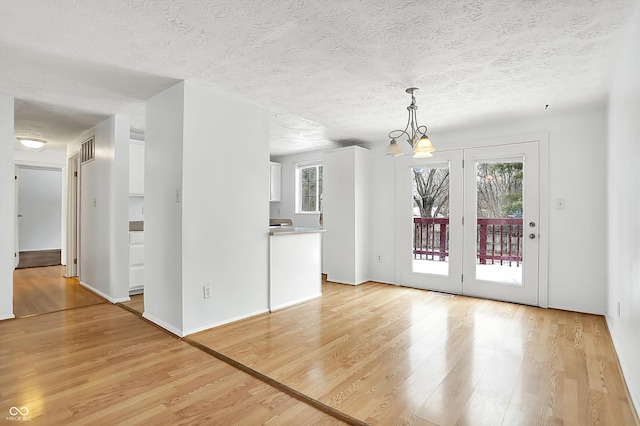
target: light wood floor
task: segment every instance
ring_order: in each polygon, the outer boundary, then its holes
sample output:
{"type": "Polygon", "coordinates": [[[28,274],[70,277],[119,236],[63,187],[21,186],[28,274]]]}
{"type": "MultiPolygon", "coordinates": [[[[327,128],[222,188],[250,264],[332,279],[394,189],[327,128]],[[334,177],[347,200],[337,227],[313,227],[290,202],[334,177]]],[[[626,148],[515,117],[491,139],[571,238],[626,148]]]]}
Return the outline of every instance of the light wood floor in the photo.
{"type": "MultiPolygon", "coordinates": [[[[429,425],[543,425],[640,425],[628,397],[603,317],[456,296],[450,298],[430,292],[371,283],[355,287],[324,282],[322,298],[270,314],[262,315],[190,336],[195,341],[261,373],[331,407],[373,425],[402,424],[429,425]]],[[[108,303],[27,318],[0,322],[0,412],[7,413],[10,407],[28,407],[34,424],[257,424],[340,424],[337,420],[212,357],[208,353],[170,335],[120,307],[108,303]]],[[[127,307],[142,312],[143,297],[135,295],[127,307]]]]}
{"type": "Polygon", "coordinates": [[[141,314],[144,312],[144,295],[142,294],[137,294],[135,295],[131,295],[130,298],[131,300],[128,302],[123,302],[122,304],[129,307],[131,309],[141,314]]]}
{"type": "Polygon", "coordinates": [[[3,421],[11,407],[27,407],[32,421],[27,424],[40,425],[95,424],[103,425],[130,424],[161,425],[191,424],[254,425],[262,424],[323,425],[342,424],[335,419],[220,361],[159,329],[121,308],[109,303],[32,317],[0,322],[0,379],[0,409],[3,421]]]}
{"type": "Polygon", "coordinates": [[[13,303],[15,317],[21,317],[98,304],[108,302],[80,285],[76,278],[64,278],[65,266],[51,266],[14,270],[14,294],[13,303]]]}
{"type": "Polygon", "coordinates": [[[191,338],[309,396],[370,424],[469,425],[591,425],[637,425],[638,421],[629,398],[603,317],[457,296],[452,298],[424,291],[371,283],[355,287],[324,283],[323,298],[277,312],[241,321],[196,334],[191,338]]]}

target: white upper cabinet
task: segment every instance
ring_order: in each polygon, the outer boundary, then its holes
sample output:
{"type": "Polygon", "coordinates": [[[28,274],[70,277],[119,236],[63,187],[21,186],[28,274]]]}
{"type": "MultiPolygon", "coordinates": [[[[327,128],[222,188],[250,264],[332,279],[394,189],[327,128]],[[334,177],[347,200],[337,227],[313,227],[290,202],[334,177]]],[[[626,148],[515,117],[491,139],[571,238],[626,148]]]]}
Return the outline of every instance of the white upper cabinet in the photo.
{"type": "Polygon", "coordinates": [[[281,202],[281,163],[270,162],[270,201],[275,202],[281,202]]]}
{"type": "Polygon", "coordinates": [[[135,140],[130,140],[129,177],[129,195],[144,195],[144,158],[145,154],[144,147],[144,142],[135,140]]]}

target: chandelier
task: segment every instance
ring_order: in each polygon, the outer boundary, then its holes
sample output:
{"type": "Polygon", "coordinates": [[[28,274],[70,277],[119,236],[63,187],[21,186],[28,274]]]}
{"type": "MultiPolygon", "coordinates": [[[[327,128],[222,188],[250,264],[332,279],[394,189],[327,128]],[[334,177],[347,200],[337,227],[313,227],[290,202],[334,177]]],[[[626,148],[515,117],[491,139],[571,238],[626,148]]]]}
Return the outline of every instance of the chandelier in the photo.
{"type": "Polygon", "coordinates": [[[388,135],[391,140],[389,145],[386,151],[386,155],[391,155],[395,157],[404,155],[401,149],[398,145],[396,139],[406,135],[407,141],[412,147],[414,153],[413,158],[423,158],[432,157],[432,152],[434,152],[435,148],[426,134],[427,130],[427,126],[420,126],[417,121],[416,111],[418,107],[415,100],[414,93],[418,88],[412,87],[406,89],[406,92],[411,95],[411,103],[407,108],[409,115],[407,123],[404,130],[392,130],[388,135]]]}

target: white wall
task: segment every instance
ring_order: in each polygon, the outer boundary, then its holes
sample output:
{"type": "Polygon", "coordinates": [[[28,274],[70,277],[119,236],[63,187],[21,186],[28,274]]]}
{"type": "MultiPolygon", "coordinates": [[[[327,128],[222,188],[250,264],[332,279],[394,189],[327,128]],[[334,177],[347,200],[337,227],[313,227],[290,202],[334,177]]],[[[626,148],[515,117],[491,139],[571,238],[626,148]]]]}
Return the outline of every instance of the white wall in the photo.
{"type": "MultiPolygon", "coordinates": [[[[432,140],[437,149],[459,149],[478,141],[486,141],[510,136],[545,132],[549,137],[549,206],[549,307],[592,313],[604,314],[606,309],[606,222],[607,218],[605,142],[607,133],[606,110],[603,105],[567,112],[558,113],[549,110],[536,116],[455,131],[430,134],[432,140]],[[555,198],[565,198],[566,210],[555,210],[555,198]]],[[[370,205],[370,275],[372,280],[395,284],[395,160],[385,155],[386,141],[376,144],[371,144],[370,205]],[[382,254],[383,262],[377,262],[377,254],[382,254]]],[[[297,221],[297,216],[293,214],[293,168],[296,161],[321,158],[321,151],[304,154],[278,157],[273,160],[283,163],[283,196],[281,204],[281,217],[291,214],[297,221]]]]}
{"type": "Polygon", "coordinates": [[[18,214],[22,216],[19,220],[19,251],[62,249],[61,231],[62,217],[62,169],[50,169],[34,168],[27,166],[18,167],[19,203],[18,214]]]}
{"type": "Polygon", "coordinates": [[[637,411],[640,411],[640,233],[640,43],[640,3],[636,8],[625,45],[618,61],[609,100],[608,171],[608,293],[607,319],[619,360],[637,411]]]}
{"type": "Polygon", "coordinates": [[[150,320],[178,335],[182,334],[183,327],[182,270],[182,208],[180,203],[182,198],[184,89],[184,82],[180,82],[150,99],[146,105],[145,156],[145,237],[144,316],[150,320]],[[175,199],[179,191],[180,200],[175,199]]]}
{"type": "Polygon", "coordinates": [[[294,226],[301,227],[319,227],[319,214],[295,214],[295,175],[297,163],[322,162],[323,156],[323,151],[312,151],[284,156],[271,157],[271,161],[281,163],[282,167],[281,173],[282,181],[282,195],[281,202],[270,202],[270,218],[287,219],[291,219],[294,226]]]}
{"type": "Polygon", "coordinates": [[[268,310],[268,226],[269,192],[268,111],[188,82],[181,82],[151,99],[147,105],[145,174],[145,317],[179,335],[184,335],[268,310]],[[213,298],[203,299],[203,285],[212,285],[213,298]],[[252,146],[244,150],[248,140],[252,146]]]}
{"type": "MultiPolygon", "coordinates": [[[[604,314],[606,307],[606,261],[606,178],[603,141],[606,137],[606,112],[603,106],[566,113],[554,113],[550,110],[538,116],[445,133],[432,133],[430,137],[437,149],[454,149],[463,148],[473,142],[531,133],[548,132],[549,138],[550,197],[549,228],[549,306],[568,310],[604,314]],[[566,198],[566,210],[554,210],[555,198],[566,198]]],[[[384,155],[385,144],[381,143],[372,146],[371,158],[372,162],[372,193],[375,198],[372,202],[372,231],[371,253],[384,255],[382,263],[372,261],[372,279],[384,282],[394,282],[395,240],[394,230],[395,170],[394,159],[384,155]]]]}
{"type": "Polygon", "coordinates": [[[112,116],[99,125],[82,135],[69,145],[67,153],[69,158],[77,154],[81,143],[90,137],[95,135],[95,160],[81,165],[80,178],[81,193],[80,208],[80,282],[113,302],[129,300],[128,293],[129,286],[128,269],[128,181],[129,119],[121,116],[112,116]]]}
{"type": "Polygon", "coordinates": [[[42,150],[32,150],[24,148],[14,148],[14,160],[16,164],[33,166],[37,167],[60,168],[66,167],[67,161],[67,148],[56,148],[46,145],[42,150]]]}
{"type": "Polygon", "coordinates": [[[14,138],[14,98],[0,93],[0,225],[3,229],[0,233],[0,320],[14,317],[13,310],[13,280],[14,258],[15,220],[15,203],[14,156],[13,152],[14,138]]]}
{"type": "Polygon", "coordinates": [[[233,98],[219,94],[207,88],[185,83],[185,111],[183,165],[183,279],[184,329],[187,334],[238,318],[266,311],[268,306],[268,238],[269,200],[269,119],[267,110],[233,98]],[[213,286],[213,299],[203,299],[203,287],[206,283],[213,286]]]}

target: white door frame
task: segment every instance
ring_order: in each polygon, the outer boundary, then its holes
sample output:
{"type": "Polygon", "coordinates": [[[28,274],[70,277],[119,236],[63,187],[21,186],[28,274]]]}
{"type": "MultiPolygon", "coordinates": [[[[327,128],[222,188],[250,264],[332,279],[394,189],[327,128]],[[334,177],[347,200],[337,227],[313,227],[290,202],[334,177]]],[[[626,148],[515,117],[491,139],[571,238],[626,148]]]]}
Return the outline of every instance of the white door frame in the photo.
{"type": "Polygon", "coordinates": [[[79,276],[80,262],[80,184],[80,161],[79,154],[77,154],[68,159],[68,172],[67,183],[68,187],[67,208],[67,254],[66,277],[70,277],[79,276]]]}
{"type": "MultiPolygon", "coordinates": [[[[439,153],[443,153],[452,150],[497,146],[530,142],[538,142],[539,172],[539,224],[538,231],[539,235],[538,248],[539,257],[538,268],[539,285],[538,290],[538,306],[546,308],[548,305],[549,283],[548,275],[549,265],[549,141],[548,132],[537,132],[496,138],[455,142],[450,144],[446,149],[439,147],[432,158],[437,159],[439,153]]],[[[396,284],[402,285],[402,277],[406,266],[401,260],[401,256],[407,256],[402,245],[405,243],[401,226],[396,219],[396,248],[395,277],[396,284]]],[[[396,161],[396,170],[400,167],[406,167],[407,160],[400,156],[396,161]]],[[[396,192],[396,206],[400,198],[400,193],[396,192]]],[[[401,218],[396,209],[396,218],[401,218]]]]}
{"type": "Polygon", "coordinates": [[[14,184],[15,205],[14,212],[14,231],[15,229],[14,238],[14,271],[18,265],[20,260],[19,241],[19,218],[20,214],[19,211],[19,168],[18,164],[14,164],[14,177],[15,175],[14,184]]]}
{"type": "Polygon", "coordinates": [[[14,270],[19,262],[19,223],[18,219],[19,211],[19,176],[18,169],[21,167],[27,167],[36,169],[61,170],[62,179],[60,184],[62,189],[61,212],[62,219],[61,224],[62,261],[64,264],[65,244],[65,206],[65,174],[66,166],[61,164],[53,163],[36,162],[32,161],[16,160],[14,163],[15,168],[16,184],[15,189],[16,193],[15,198],[15,244],[15,263],[14,270]]]}

